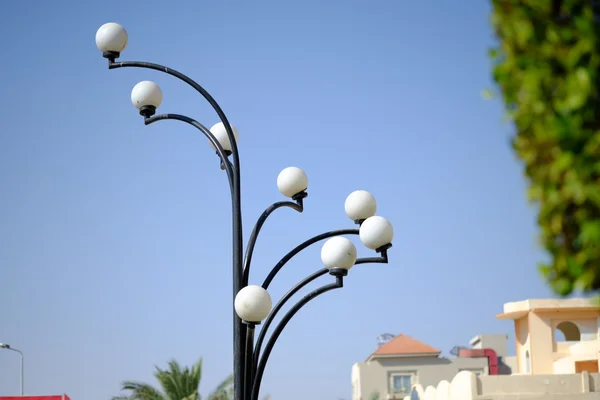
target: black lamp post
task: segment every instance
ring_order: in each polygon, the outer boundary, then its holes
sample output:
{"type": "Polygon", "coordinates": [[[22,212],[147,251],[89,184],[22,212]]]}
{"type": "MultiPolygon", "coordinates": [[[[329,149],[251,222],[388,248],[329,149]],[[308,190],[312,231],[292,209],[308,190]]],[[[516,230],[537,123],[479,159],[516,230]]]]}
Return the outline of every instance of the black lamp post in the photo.
{"type": "Polygon", "coordinates": [[[140,82],[133,88],[131,96],[132,102],[142,116],[146,125],[162,120],[177,120],[192,125],[204,134],[219,157],[222,169],[226,172],[230,186],[232,202],[233,268],[234,390],[234,400],[258,400],[263,373],[274,344],[290,319],[306,304],[314,298],[328,291],[342,287],[344,278],[353,265],[368,263],[388,263],[387,252],[392,245],[393,227],[386,219],[376,215],[376,202],[372,195],[362,189],[351,193],[345,201],[345,212],[360,228],[327,232],[306,240],[283,257],[270,272],[261,286],[248,284],[253,252],[260,230],[271,213],[282,207],[288,207],[302,213],[304,207],[304,200],[307,196],[308,179],[303,170],[289,166],[278,175],[277,184],[279,191],[292,200],[276,202],[266,209],[256,223],[246,247],[245,256],[242,234],[240,159],[237,144],[238,132],[229,122],[221,108],[208,92],[192,79],[179,72],[161,65],[146,62],[128,61],[116,61],[127,45],[128,37],[126,30],[117,23],[106,23],[96,32],[96,44],[108,61],[109,70],[124,67],[136,67],[157,70],[176,77],[191,86],[207,100],[218,115],[220,121],[209,129],[194,119],[178,114],[155,114],[162,101],[162,91],[155,83],[147,81],[140,82]],[[309,246],[328,238],[322,248],[321,258],[325,267],[305,278],[287,292],[273,308],[267,288],[277,274],[291,258],[309,246]],[[280,309],[297,292],[311,282],[326,274],[333,275],[334,281],[311,292],[298,301],[282,318],[267,340],[266,333],[280,309]],[[357,250],[353,243],[342,235],[359,235],[363,244],[378,253],[377,257],[357,258],[357,250]],[[255,341],[254,335],[255,327],[265,321],[255,341]]]}

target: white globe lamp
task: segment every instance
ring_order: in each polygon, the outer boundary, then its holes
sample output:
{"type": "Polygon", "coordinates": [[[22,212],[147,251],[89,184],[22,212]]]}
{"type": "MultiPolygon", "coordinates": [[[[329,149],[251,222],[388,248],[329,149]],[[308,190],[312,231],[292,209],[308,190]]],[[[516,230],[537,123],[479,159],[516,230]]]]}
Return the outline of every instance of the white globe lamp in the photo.
{"type": "Polygon", "coordinates": [[[236,295],[234,303],[234,307],[237,314],[242,320],[251,323],[260,323],[267,317],[271,310],[272,306],[272,301],[268,292],[260,286],[250,285],[241,289],[236,295]]]}
{"type": "Polygon", "coordinates": [[[374,197],[368,192],[364,190],[356,190],[348,196],[345,202],[345,211],[348,217],[355,222],[360,223],[370,217],[375,215],[377,207],[377,203],[374,197]]]}
{"type": "MultiPolygon", "coordinates": [[[[220,144],[224,151],[228,152],[232,152],[232,146],[224,124],[222,122],[218,122],[210,128],[211,133],[215,136],[215,138],[220,144]]],[[[239,134],[237,128],[231,125],[232,130],[236,143],[240,142],[239,141],[239,134]]],[[[209,141],[211,148],[216,151],[216,147],[209,141]]]]}
{"type": "Polygon", "coordinates": [[[163,96],[162,91],[158,85],[151,81],[141,81],[133,87],[131,94],[131,102],[140,112],[140,114],[147,118],[153,115],[162,102],[163,96]]]}
{"type": "Polygon", "coordinates": [[[321,260],[325,267],[329,268],[331,272],[342,271],[346,272],[355,264],[357,257],[357,251],[353,242],[346,238],[341,236],[337,236],[329,239],[324,244],[321,250],[321,260]]]}
{"type": "Polygon", "coordinates": [[[308,187],[308,179],[306,173],[302,169],[292,166],[284,169],[280,172],[277,178],[277,186],[279,191],[286,197],[293,198],[302,193],[305,192],[308,187]]]}
{"type": "Polygon", "coordinates": [[[359,235],[360,239],[365,246],[370,249],[375,250],[381,249],[388,245],[390,245],[393,239],[394,235],[393,227],[388,220],[380,216],[373,216],[366,219],[361,225],[359,231],[359,235]]]}
{"type": "Polygon", "coordinates": [[[96,44],[99,50],[103,52],[104,57],[114,60],[114,59],[119,57],[120,53],[126,48],[128,41],[128,36],[127,32],[119,23],[110,22],[103,25],[97,30],[95,38],[96,44]]]}

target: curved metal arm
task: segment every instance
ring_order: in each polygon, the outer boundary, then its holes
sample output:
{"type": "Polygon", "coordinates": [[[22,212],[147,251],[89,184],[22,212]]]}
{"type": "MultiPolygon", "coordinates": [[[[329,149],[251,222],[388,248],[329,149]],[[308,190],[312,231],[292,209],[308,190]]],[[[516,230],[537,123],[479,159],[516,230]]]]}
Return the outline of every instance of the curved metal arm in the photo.
{"type": "Polygon", "coordinates": [[[10,350],[18,353],[18,355],[19,353],[21,357],[23,357],[23,353],[22,351],[11,347],[12,348],[7,348],[7,350],[10,350]]]}
{"type": "MultiPolygon", "coordinates": [[[[114,57],[109,59],[109,69],[113,69],[125,67],[134,67],[145,68],[160,71],[176,77],[191,86],[205,98],[218,115],[225,128],[231,144],[234,168],[233,173],[233,179],[231,183],[232,203],[232,250],[233,254],[232,263],[233,300],[241,288],[243,267],[243,234],[241,208],[241,172],[238,148],[231,126],[223,110],[210,94],[196,82],[182,73],[164,66],[157,64],[145,62],[131,61],[115,62],[114,57]]],[[[242,322],[233,309],[232,312],[234,331],[234,396],[237,400],[242,398],[243,380],[244,351],[246,330],[242,328],[242,322]]]]}
{"type": "Polygon", "coordinates": [[[18,353],[20,356],[20,392],[21,396],[24,396],[24,355],[22,351],[17,349],[12,348],[8,348],[8,350],[11,350],[18,353]]]}
{"type": "Polygon", "coordinates": [[[239,155],[236,141],[230,124],[223,110],[210,94],[202,86],[186,75],[180,72],[162,65],[147,62],[133,61],[127,61],[117,62],[109,60],[109,69],[113,69],[125,67],[135,67],[151,69],[166,73],[175,77],[183,81],[192,87],[204,97],[215,111],[224,125],[229,139],[231,143],[234,160],[234,164],[239,168],[239,155]]]}
{"type": "Polygon", "coordinates": [[[383,263],[387,264],[388,262],[388,258],[387,249],[383,249],[382,251],[381,249],[381,256],[379,257],[369,257],[361,258],[357,259],[354,265],[364,264],[369,263],[383,263]]]}
{"type": "Polygon", "coordinates": [[[262,214],[257,221],[250,236],[246,249],[244,261],[242,283],[243,287],[248,284],[249,274],[253,253],[258,236],[262,227],[268,218],[270,214],[279,208],[288,207],[293,209],[299,212],[303,212],[303,204],[301,197],[297,202],[285,201],[277,202],[269,206],[262,214]]]}
{"type": "MultiPolygon", "coordinates": [[[[264,322],[254,347],[254,354],[253,369],[255,369],[258,363],[258,359],[260,355],[261,348],[267,332],[271,324],[279,311],[291,297],[304,287],[313,281],[329,272],[329,268],[323,268],[308,276],[298,283],[283,296],[273,308],[264,322]]],[[[370,257],[360,258],[356,260],[355,265],[371,263],[388,263],[388,259],[387,250],[383,250],[381,257],[370,257]]]]}
{"type": "Polygon", "coordinates": [[[301,289],[313,281],[329,272],[329,268],[323,268],[308,276],[291,288],[277,303],[270,312],[268,316],[264,321],[256,342],[254,349],[254,356],[253,369],[256,369],[258,362],[262,345],[268,330],[276,315],[289,299],[301,289]]]}
{"type": "Polygon", "coordinates": [[[296,313],[305,305],[318,296],[329,291],[343,287],[343,276],[336,276],[336,282],[321,287],[311,292],[305,296],[292,307],[284,316],[275,329],[265,347],[264,353],[260,359],[256,370],[252,388],[251,400],[258,400],[258,395],[260,391],[260,386],[265,367],[274,345],[280,335],[287,324],[296,313]]]}
{"type": "Polygon", "coordinates": [[[268,289],[268,287],[274,278],[287,262],[297,254],[306,248],[315,243],[320,241],[331,237],[345,235],[350,234],[359,235],[359,229],[344,229],[342,230],[337,230],[324,233],[311,238],[302,243],[292,250],[281,259],[270,272],[263,282],[262,286],[264,289],[268,289]]]}
{"type": "Polygon", "coordinates": [[[14,348],[7,344],[0,344],[0,348],[15,352],[19,354],[20,356],[20,395],[24,397],[24,355],[22,351],[18,349],[14,348]]]}
{"type": "Polygon", "coordinates": [[[234,177],[233,173],[233,169],[222,146],[212,133],[204,126],[199,122],[186,116],[177,114],[160,114],[145,119],[144,122],[147,126],[161,120],[176,120],[184,122],[193,126],[203,133],[215,147],[224,168],[228,176],[230,187],[233,188],[233,181],[234,177]]]}

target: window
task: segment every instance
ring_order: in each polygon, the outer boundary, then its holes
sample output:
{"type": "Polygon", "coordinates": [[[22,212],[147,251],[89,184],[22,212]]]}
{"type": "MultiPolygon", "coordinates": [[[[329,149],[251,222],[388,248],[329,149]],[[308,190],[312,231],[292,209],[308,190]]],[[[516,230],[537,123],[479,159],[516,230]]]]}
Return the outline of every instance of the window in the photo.
{"type": "Polygon", "coordinates": [[[412,374],[393,374],[391,377],[391,391],[393,392],[410,393],[412,386],[412,374]]]}
{"type": "Polygon", "coordinates": [[[555,332],[554,339],[556,342],[561,341],[565,341],[569,342],[576,341],[581,341],[581,335],[580,331],[578,327],[575,323],[568,321],[563,321],[557,325],[555,332]]]}

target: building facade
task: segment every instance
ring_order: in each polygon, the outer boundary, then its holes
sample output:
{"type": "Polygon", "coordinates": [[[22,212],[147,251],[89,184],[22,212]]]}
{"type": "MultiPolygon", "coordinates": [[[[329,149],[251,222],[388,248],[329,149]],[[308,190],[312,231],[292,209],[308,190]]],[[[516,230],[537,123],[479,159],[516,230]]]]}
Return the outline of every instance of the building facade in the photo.
{"type": "Polygon", "coordinates": [[[599,373],[600,335],[600,308],[593,300],[585,299],[563,299],[541,300],[536,299],[504,304],[504,312],[496,317],[501,319],[514,321],[514,325],[516,341],[517,373],[522,374],[566,374],[584,372],[599,373]]]}
{"type": "Polygon", "coordinates": [[[514,321],[517,356],[514,361],[513,373],[509,375],[477,375],[469,371],[462,371],[450,380],[442,380],[436,385],[425,386],[418,384],[413,385],[411,392],[404,400],[594,400],[600,400],[600,373],[598,373],[600,360],[600,306],[592,299],[559,299],[541,300],[535,299],[504,304],[504,312],[496,318],[514,321]]]}
{"type": "Polygon", "coordinates": [[[456,357],[448,358],[441,356],[441,351],[404,334],[400,334],[378,347],[364,362],[354,364],[352,371],[353,400],[390,399],[402,399],[410,393],[413,386],[417,384],[425,387],[438,384],[441,380],[449,380],[462,371],[469,371],[475,375],[500,374],[510,374],[515,363],[516,359],[507,356],[507,335],[480,335],[472,339],[469,348],[457,347],[452,350],[456,357]]]}

